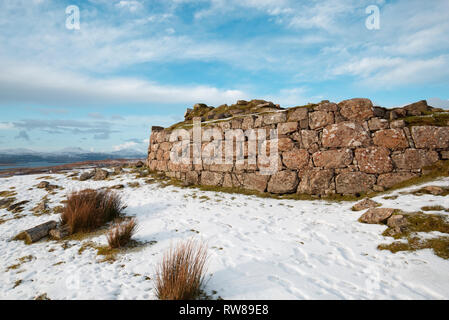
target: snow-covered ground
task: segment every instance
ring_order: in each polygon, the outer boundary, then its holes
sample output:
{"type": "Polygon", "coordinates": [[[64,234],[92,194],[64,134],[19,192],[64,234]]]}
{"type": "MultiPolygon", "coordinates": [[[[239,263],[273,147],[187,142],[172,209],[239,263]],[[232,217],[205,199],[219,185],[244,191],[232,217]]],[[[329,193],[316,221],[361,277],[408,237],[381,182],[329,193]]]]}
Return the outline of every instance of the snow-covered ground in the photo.
{"type": "MultiPolygon", "coordinates": [[[[153,279],[155,266],[172,244],[194,237],[208,242],[209,255],[207,292],[215,298],[219,296],[225,299],[449,299],[449,261],[438,257],[430,250],[396,253],[376,250],[377,245],[394,241],[381,235],[386,226],[361,224],[357,220],[362,213],[349,210],[354,203],[347,202],[305,201],[266,199],[242,195],[208,192],[171,186],[162,189],[158,184],[145,184],[145,178],[136,179],[130,174],[123,174],[110,181],[75,181],[63,174],[53,174],[50,183],[65,187],[49,197],[51,207],[59,205],[69,191],[125,184],[139,180],[141,187],[118,190],[127,206],[126,214],[138,217],[139,229],[134,239],[150,243],[140,249],[119,254],[115,262],[102,262],[95,250],[89,248],[79,253],[82,243],[88,241],[106,244],[106,237],[102,235],[80,241],[42,241],[31,245],[8,240],[20,231],[52,219],[57,220],[57,215],[34,216],[31,210],[47,194],[46,190],[34,188],[46,174],[0,178],[0,192],[15,187],[17,200],[32,200],[25,207],[22,218],[8,220],[13,214],[4,209],[0,209],[0,219],[7,220],[0,225],[0,299],[31,299],[45,292],[50,299],[155,299],[153,279]],[[7,268],[19,264],[16,268],[7,268]]],[[[401,195],[401,191],[417,189],[414,187],[389,193],[400,197],[388,201],[381,196],[373,198],[385,207],[399,208],[406,211],[415,211],[426,205],[441,205],[449,208],[449,197],[401,195]]],[[[444,178],[425,185],[449,186],[449,178],[444,178]]]]}

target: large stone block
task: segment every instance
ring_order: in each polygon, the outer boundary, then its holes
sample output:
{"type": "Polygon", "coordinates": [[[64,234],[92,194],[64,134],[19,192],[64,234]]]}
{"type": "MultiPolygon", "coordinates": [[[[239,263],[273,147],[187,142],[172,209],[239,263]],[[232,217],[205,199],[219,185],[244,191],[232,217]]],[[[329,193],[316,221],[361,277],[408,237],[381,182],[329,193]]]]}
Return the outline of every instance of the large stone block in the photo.
{"type": "Polygon", "coordinates": [[[289,169],[291,169],[296,170],[301,169],[307,166],[309,162],[309,154],[307,150],[295,148],[294,148],[290,150],[283,153],[282,152],[282,156],[283,164],[289,169]]]}
{"type": "Polygon", "coordinates": [[[242,129],[245,130],[252,129],[254,126],[254,121],[255,117],[253,116],[248,116],[244,118],[242,122],[242,129]]]}
{"type": "Polygon", "coordinates": [[[388,173],[379,175],[378,179],[377,180],[377,185],[378,185],[385,188],[390,188],[400,183],[411,179],[418,176],[417,174],[409,172],[398,172],[394,173],[388,173]]]}
{"type": "Polygon", "coordinates": [[[333,112],[321,111],[317,111],[309,113],[309,126],[311,129],[315,129],[322,128],[326,126],[334,123],[334,116],[333,112]]]}
{"type": "Polygon", "coordinates": [[[360,171],[367,173],[385,173],[393,171],[393,165],[390,156],[390,152],[387,148],[383,147],[367,147],[369,148],[355,149],[355,157],[357,161],[360,171]]]}
{"type": "Polygon", "coordinates": [[[298,107],[300,108],[295,108],[288,111],[288,121],[299,121],[304,120],[308,118],[308,108],[304,107],[298,107]]]}
{"type": "Polygon", "coordinates": [[[154,168],[158,171],[163,172],[167,171],[167,161],[164,161],[158,160],[156,164],[156,168],[154,168]]]}
{"type": "Polygon", "coordinates": [[[212,163],[211,165],[210,163],[209,169],[210,171],[219,172],[230,172],[232,171],[234,166],[233,163],[225,164],[227,163],[217,164],[212,163]]]}
{"type": "Polygon", "coordinates": [[[319,142],[318,133],[314,130],[301,130],[301,147],[306,149],[310,147],[314,144],[319,142]]]}
{"type": "Polygon", "coordinates": [[[172,147],[172,143],[168,142],[162,142],[160,145],[160,149],[162,149],[164,151],[170,151],[172,147]]]}
{"type": "Polygon", "coordinates": [[[287,123],[282,123],[278,124],[278,133],[279,135],[283,135],[288,134],[294,132],[298,129],[298,122],[285,122],[287,123]]]}
{"type": "Polygon", "coordinates": [[[280,194],[292,193],[295,192],[299,182],[298,177],[296,171],[287,171],[279,171],[273,175],[271,177],[268,184],[267,191],[271,193],[280,194]]]}
{"type": "Polygon", "coordinates": [[[375,145],[384,147],[395,150],[396,149],[404,149],[410,147],[406,135],[402,129],[386,129],[384,130],[380,130],[374,133],[373,140],[375,145]]]}
{"type": "Polygon", "coordinates": [[[167,166],[169,171],[176,172],[187,172],[193,170],[193,167],[191,163],[186,164],[182,163],[174,163],[170,161],[167,161],[168,165],[167,166]]]}
{"type": "Polygon", "coordinates": [[[372,141],[369,132],[362,127],[361,125],[353,122],[340,122],[342,123],[333,124],[328,126],[323,129],[323,133],[322,140],[323,147],[333,148],[346,147],[353,148],[362,147],[366,147],[372,145],[372,141]]]}
{"type": "Polygon", "coordinates": [[[421,101],[414,103],[411,104],[404,107],[403,108],[407,113],[408,116],[417,116],[421,115],[427,111],[431,110],[430,109],[428,105],[426,100],[421,100],[421,101]]]}
{"type": "Polygon", "coordinates": [[[275,124],[283,122],[286,122],[287,119],[286,112],[272,112],[274,113],[270,113],[263,116],[263,121],[265,125],[275,124]]]}
{"type": "Polygon", "coordinates": [[[442,149],[449,148],[449,127],[422,126],[416,126],[411,129],[413,139],[415,143],[416,148],[423,148],[442,149]]]}
{"type": "Polygon", "coordinates": [[[223,173],[213,172],[207,171],[203,171],[201,174],[201,179],[200,177],[201,185],[214,186],[220,186],[222,182],[223,178],[223,173]]]}
{"type": "Polygon", "coordinates": [[[406,149],[405,152],[397,153],[393,154],[392,157],[393,162],[396,167],[403,170],[407,170],[420,169],[424,167],[429,166],[433,164],[439,160],[439,157],[437,152],[431,150],[417,149],[406,149]]]}
{"type": "Polygon", "coordinates": [[[335,183],[333,180],[334,174],[333,170],[304,170],[299,173],[300,179],[301,180],[297,190],[298,194],[323,195],[331,194],[335,194],[335,183]]]}
{"type": "Polygon", "coordinates": [[[376,181],[376,176],[372,175],[361,172],[345,172],[336,176],[335,180],[336,182],[336,189],[337,193],[342,194],[350,194],[365,193],[371,190],[376,181]]]}
{"type": "Polygon", "coordinates": [[[387,129],[389,128],[389,124],[388,120],[379,118],[371,118],[368,122],[369,129],[372,131],[380,130],[383,129],[387,129]]]}
{"type": "Polygon", "coordinates": [[[395,209],[389,208],[371,208],[366,212],[359,218],[360,222],[364,223],[373,224],[377,224],[386,223],[387,219],[391,217],[395,209]]]}
{"type": "Polygon", "coordinates": [[[313,162],[316,167],[322,167],[327,169],[338,168],[344,168],[351,164],[353,160],[353,153],[351,149],[338,149],[334,150],[319,151],[313,154],[313,162]]]}
{"type": "Polygon", "coordinates": [[[266,190],[268,181],[270,177],[269,175],[262,175],[258,173],[244,173],[243,175],[242,173],[243,180],[242,184],[245,189],[259,191],[259,192],[263,192],[266,190]]]}
{"type": "Polygon", "coordinates": [[[196,171],[190,171],[186,172],[186,183],[190,185],[195,185],[199,184],[199,173],[196,171]]]}
{"type": "Polygon", "coordinates": [[[356,98],[354,99],[346,100],[339,103],[338,106],[340,109],[340,113],[345,119],[352,120],[360,121],[367,120],[374,116],[374,110],[372,102],[368,99],[356,98]]]}
{"type": "Polygon", "coordinates": [[[338,105],[335,103],[330,102],[326,101],[322,101],[316,106],[314,108],[315,111],[321,111],[334,112],[338,110],[338,105]]]}

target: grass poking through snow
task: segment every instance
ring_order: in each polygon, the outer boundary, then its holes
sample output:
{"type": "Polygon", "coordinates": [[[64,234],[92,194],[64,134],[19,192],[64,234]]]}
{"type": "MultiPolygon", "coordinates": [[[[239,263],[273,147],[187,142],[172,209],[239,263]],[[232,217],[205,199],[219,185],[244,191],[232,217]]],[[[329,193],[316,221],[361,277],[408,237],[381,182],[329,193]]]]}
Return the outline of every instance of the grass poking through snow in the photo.
{"type": "Polygon", "coordinates": [[[132,237],[135,233],[137,229],[137,224],[135,219],[130,219],[123,222],[114,224],[109,231],[107,235],[108,244],[110,248],[119,248],[124,246],[128,244],[132,237]]]}
{"type": "Polygon", "coordinates": [[[156,293],[158,298],[162,300],[193,300],[199,298],[202,292],[202,289],[205,284],[205,274],[206,270],[205,266],[208,257],[206,245],[190,240],[186,242],[178,244],[175,248],[171,248],[164,256],[162,261],[157,267],[157,273],[155,279],[156,293]]]}
{"type": "Polygon", "coordinates": [[[61,221],[63,225],[67,225],[71,234],[81,231],[81,232],[92,231],[106,223],[122,216],[125,208],[120,197],[116,194],[108,190],[95,190],[87,189],[80,191],[71,193],[68,197],[67,202],[61,214],[61,221]]]}

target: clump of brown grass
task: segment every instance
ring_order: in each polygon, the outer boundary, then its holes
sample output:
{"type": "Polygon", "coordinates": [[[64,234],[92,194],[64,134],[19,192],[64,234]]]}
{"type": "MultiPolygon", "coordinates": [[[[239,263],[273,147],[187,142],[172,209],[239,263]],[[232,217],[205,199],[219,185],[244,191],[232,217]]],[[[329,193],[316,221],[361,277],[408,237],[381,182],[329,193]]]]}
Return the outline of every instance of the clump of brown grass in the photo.
{"type": "Polygon", "coordinates": [[[178,244],[174,249],[173,247],[164,255],[163,259],[157,267],[157,273],[155,277],[156,291],[157,297],[162,300],[192,300],[197,298],[201,295],[203,287],[205,283],[205,274],[206,270],[205,266],[208,257],[207,252],[207,247],[204,243],[199,243],[193,240],[188,240],[187,242],[178,244]]]}
{"type": "Polygon", "coordinates": [[[110,229],[107,235],[108,244],[110,248],[119,248],[124,246],[129,243],[132,237],[135,233],[137,229],[137,223],[135,219],[130,219],[120,223],[115,223],[110,229]]]}
{"type": "Polygon", "coordinates": [[[120,197],[109,190],[97,190],[87,189],[80,191],[71,193],[68,197],[67,201],[61,214],[61,221],[63,225],[67,225],[70,233],[92,231],[98,228],[104,224],[117,218],[121,217],[126,206],[124,206],[120,197]]]}

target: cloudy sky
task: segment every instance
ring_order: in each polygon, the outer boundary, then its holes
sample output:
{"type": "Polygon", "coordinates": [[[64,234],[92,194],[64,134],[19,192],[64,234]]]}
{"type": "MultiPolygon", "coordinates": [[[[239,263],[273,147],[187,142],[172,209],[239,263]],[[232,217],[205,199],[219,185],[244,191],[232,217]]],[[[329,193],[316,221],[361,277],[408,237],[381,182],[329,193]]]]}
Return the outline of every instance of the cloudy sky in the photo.
{"type": "Polygon", "coordinates": [[[242,99],[263,98],[285,106],[295,106],[326,99],[337,102],[351,97],[368,97],[377,104],[388,107],[401,105],[423,99],[437,98],[435,103],[449,104],[449,1],[445,0],[365,0],[131,0],[0,0],[0,149],[15,148],[30,148],[36,150],[54,150],[66,147],[81,147],[88,150],[102,151],[117,150],[128,147],[145,150],[151,125],[167,126],[181,119],[186,108],[199,101],[214,106],[242,99]],[[74,4],[80,9],[80,30],[68,29],[66,7],[74,4]],[[380,30],[368,29],[366,7],[376,5],[380,11],[380,30]]]}

